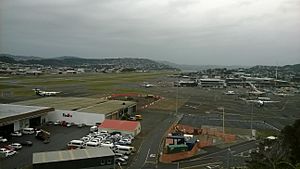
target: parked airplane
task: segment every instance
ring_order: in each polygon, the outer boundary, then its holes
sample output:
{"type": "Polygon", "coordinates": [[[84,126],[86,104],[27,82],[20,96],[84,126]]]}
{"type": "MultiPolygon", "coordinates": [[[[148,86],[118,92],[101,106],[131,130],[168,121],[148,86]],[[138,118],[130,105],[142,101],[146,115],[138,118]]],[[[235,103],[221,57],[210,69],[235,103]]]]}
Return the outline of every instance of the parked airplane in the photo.
{"type": "Polygon", "coordinates": [[[142,86],[146,88],[154,87],[154,85],[146,82],[144,82],[142,86]]]}
{"type": "Polygon", "coordinates": [[[253,103],[258,105],[258,107],[261,107],[265,105],[265,104],[274,103],[279,103],[280,101],[265,100],[259,99],[252,100],[248,100],[244,98],[240,98],[243,100],[248,103],[253,103]]]}
{"type": "Polygon", "coordinates": [[[290,96],[294,96],[292,94],[282,93],[274,93],[276,92],[272,93],[277,96],[283,97],[290,96]]]}
{"type": "Polygon", "coordinates": [[[50,91],[52,92],[43,91],[37,88],[34,88],[36,89],[32,89],[35,91],[36,95],[43,96],[43,97],[48,96],[54,96],[62,92],[56,92],[50,91]]]}
{"type": "Polygon", "coordinates": [[[233,95],[237,94],[233,91],[228,91],[223,93],[226,95],[233,95]]]}

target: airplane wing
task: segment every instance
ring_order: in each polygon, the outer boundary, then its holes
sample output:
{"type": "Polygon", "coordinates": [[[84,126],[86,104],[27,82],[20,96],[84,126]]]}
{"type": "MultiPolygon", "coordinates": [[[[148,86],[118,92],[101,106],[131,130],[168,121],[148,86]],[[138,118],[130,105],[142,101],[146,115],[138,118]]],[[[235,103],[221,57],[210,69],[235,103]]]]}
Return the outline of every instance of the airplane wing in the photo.
{"type": "Polygon", "coordinates": [[[265,103],[277,103],[281,101],[279,101],[262,101],[265,103]]]}

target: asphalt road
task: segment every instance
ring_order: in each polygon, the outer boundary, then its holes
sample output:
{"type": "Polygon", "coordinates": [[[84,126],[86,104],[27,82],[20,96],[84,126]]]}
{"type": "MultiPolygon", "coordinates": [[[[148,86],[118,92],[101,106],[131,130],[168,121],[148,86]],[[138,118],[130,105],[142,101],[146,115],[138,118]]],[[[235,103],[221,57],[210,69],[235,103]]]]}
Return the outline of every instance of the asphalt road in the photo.
{"type": "Polygon", "coordinates": [[[204,154],[198,157],[194,157],[188,160],[183,161],[179,162],[179,168],[185,169],[192,168],[200,167],[204,165],[215,165],[217,164],[225,166],[223,167],[232,166],[236,166],[243,165],[245,161],[246,158],[238,155],[243,152],[248,152],[248,151],[256,148],[257,146],[258,141],[249,141],[243,143],[232,146],[229,148],[225,148],[218,151],[212,153],[204,154]]]}
{"type": "Polygon", "coordinates": [[[162,140],[162,139],[165,134],[167,129],[177,120],[178,120],[178,117],[174,116],[175,115],[170,114],[162,121],[158,123],[153,123],[152,125],[152,129],[147,135],[144,139],[141,146],[137,152],[136,157],[128,168],[131,169],[139,169],[143,168],[145,169],[152,168],[156,168],[156,167],[158,163],[158,159],[160,151],[160,147],[162,140]]]}

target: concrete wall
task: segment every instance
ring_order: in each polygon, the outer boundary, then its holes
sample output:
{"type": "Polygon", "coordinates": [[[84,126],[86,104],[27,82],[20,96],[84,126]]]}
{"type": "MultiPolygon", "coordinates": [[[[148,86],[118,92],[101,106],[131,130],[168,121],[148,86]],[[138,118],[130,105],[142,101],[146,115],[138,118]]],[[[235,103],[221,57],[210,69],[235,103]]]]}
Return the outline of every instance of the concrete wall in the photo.
{"type": "Polygon", "coordinates": [[[20,130],[20,121],[16,121],[15,123],[14,121],[14,131],[20,130]]]}
{"type": "Polygon", "coordinates": [[[56,110],[52,112],[49,112],[47,116],[47,118],[46,116],[47,121],[54,121],[52,122],[59,121],[64,121],[72,123],[79,124],[83,123],[91,126],[97,124],[95,123],[100,123],[104,121],[105,117],[105,115],[103,114],[90,113],[73,111],[63,110],[56,110]]]}
{"type": "Polygon", "coordinates": [[[29,119],[22,119],[24,120],[20,120],[19,123],[19,129],[21,129],[29,127],[30,123],[29,124],[29,119]]]}

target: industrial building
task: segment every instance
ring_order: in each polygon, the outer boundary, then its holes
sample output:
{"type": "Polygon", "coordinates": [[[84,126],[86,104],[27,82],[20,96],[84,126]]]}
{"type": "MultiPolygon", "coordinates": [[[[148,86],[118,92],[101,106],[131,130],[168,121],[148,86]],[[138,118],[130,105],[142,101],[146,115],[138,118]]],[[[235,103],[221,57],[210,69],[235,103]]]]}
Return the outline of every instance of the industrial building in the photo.
{"type": "Polygon", "coordinates": [[[199,84],[195,81],[193,80],[182,80],[174,82],[174,86],[183,87],[195,87],[199,84]]]}
{"type": "Polygon", "coordinates": [[[8,104],[0,104],[0,136],[7,137],[5,138],[10,137],[10,133],[19,130],[23,129],[23,128],[40,126],[42,124],[46,122],[46,117],[48,112],[54,111],[54,109],[52,108],[47,107],[29,106],[18,105],[8,104]]]}
{"type": "Polygon", "coordinates": [[[46,117],[46,121],[63,121],[71,123],[79,124],[83,123],[87,125],[94,125],[97,123],[102,123],[106,119],[120,119],[125,113],[130,115],[135,113],[137,108],[136,102],[130,101],[111,100],[91,98],[69,97],[48,97],[44,98],[26,101],[18,102],[15,104],[28,105],[35,105],[51,107],[55,108],[55,111],[49,112],[46,117]]]}
{"type": "Polygon", "coordinates": [[[69,150],[57,151],[45,152],[33,153],[33,169],[66,169],[70,168],[71,169],[114,169],[115,167],[114,152],[108,147],[98,147],[100,148],[84,149],[69,150]]]}
{"type": "Polygon", "coordinates": [[[222,88],[226,87],[226,85],[225,80],[219,79],[200,79],[198,80],[199,86],[204,87],[218,88],[222,88]]]}
{"type": "Polygon", "coordinates": [[[133,136],[134,136],[138,135],[141,131],[141,126],[140,122],[136,121],[132,121],[118,120],[111,120],[105,119],[99,127],[100,130],[105,130],[109,132],[119,132],[123,134],[129,134],[133,136]]]}

